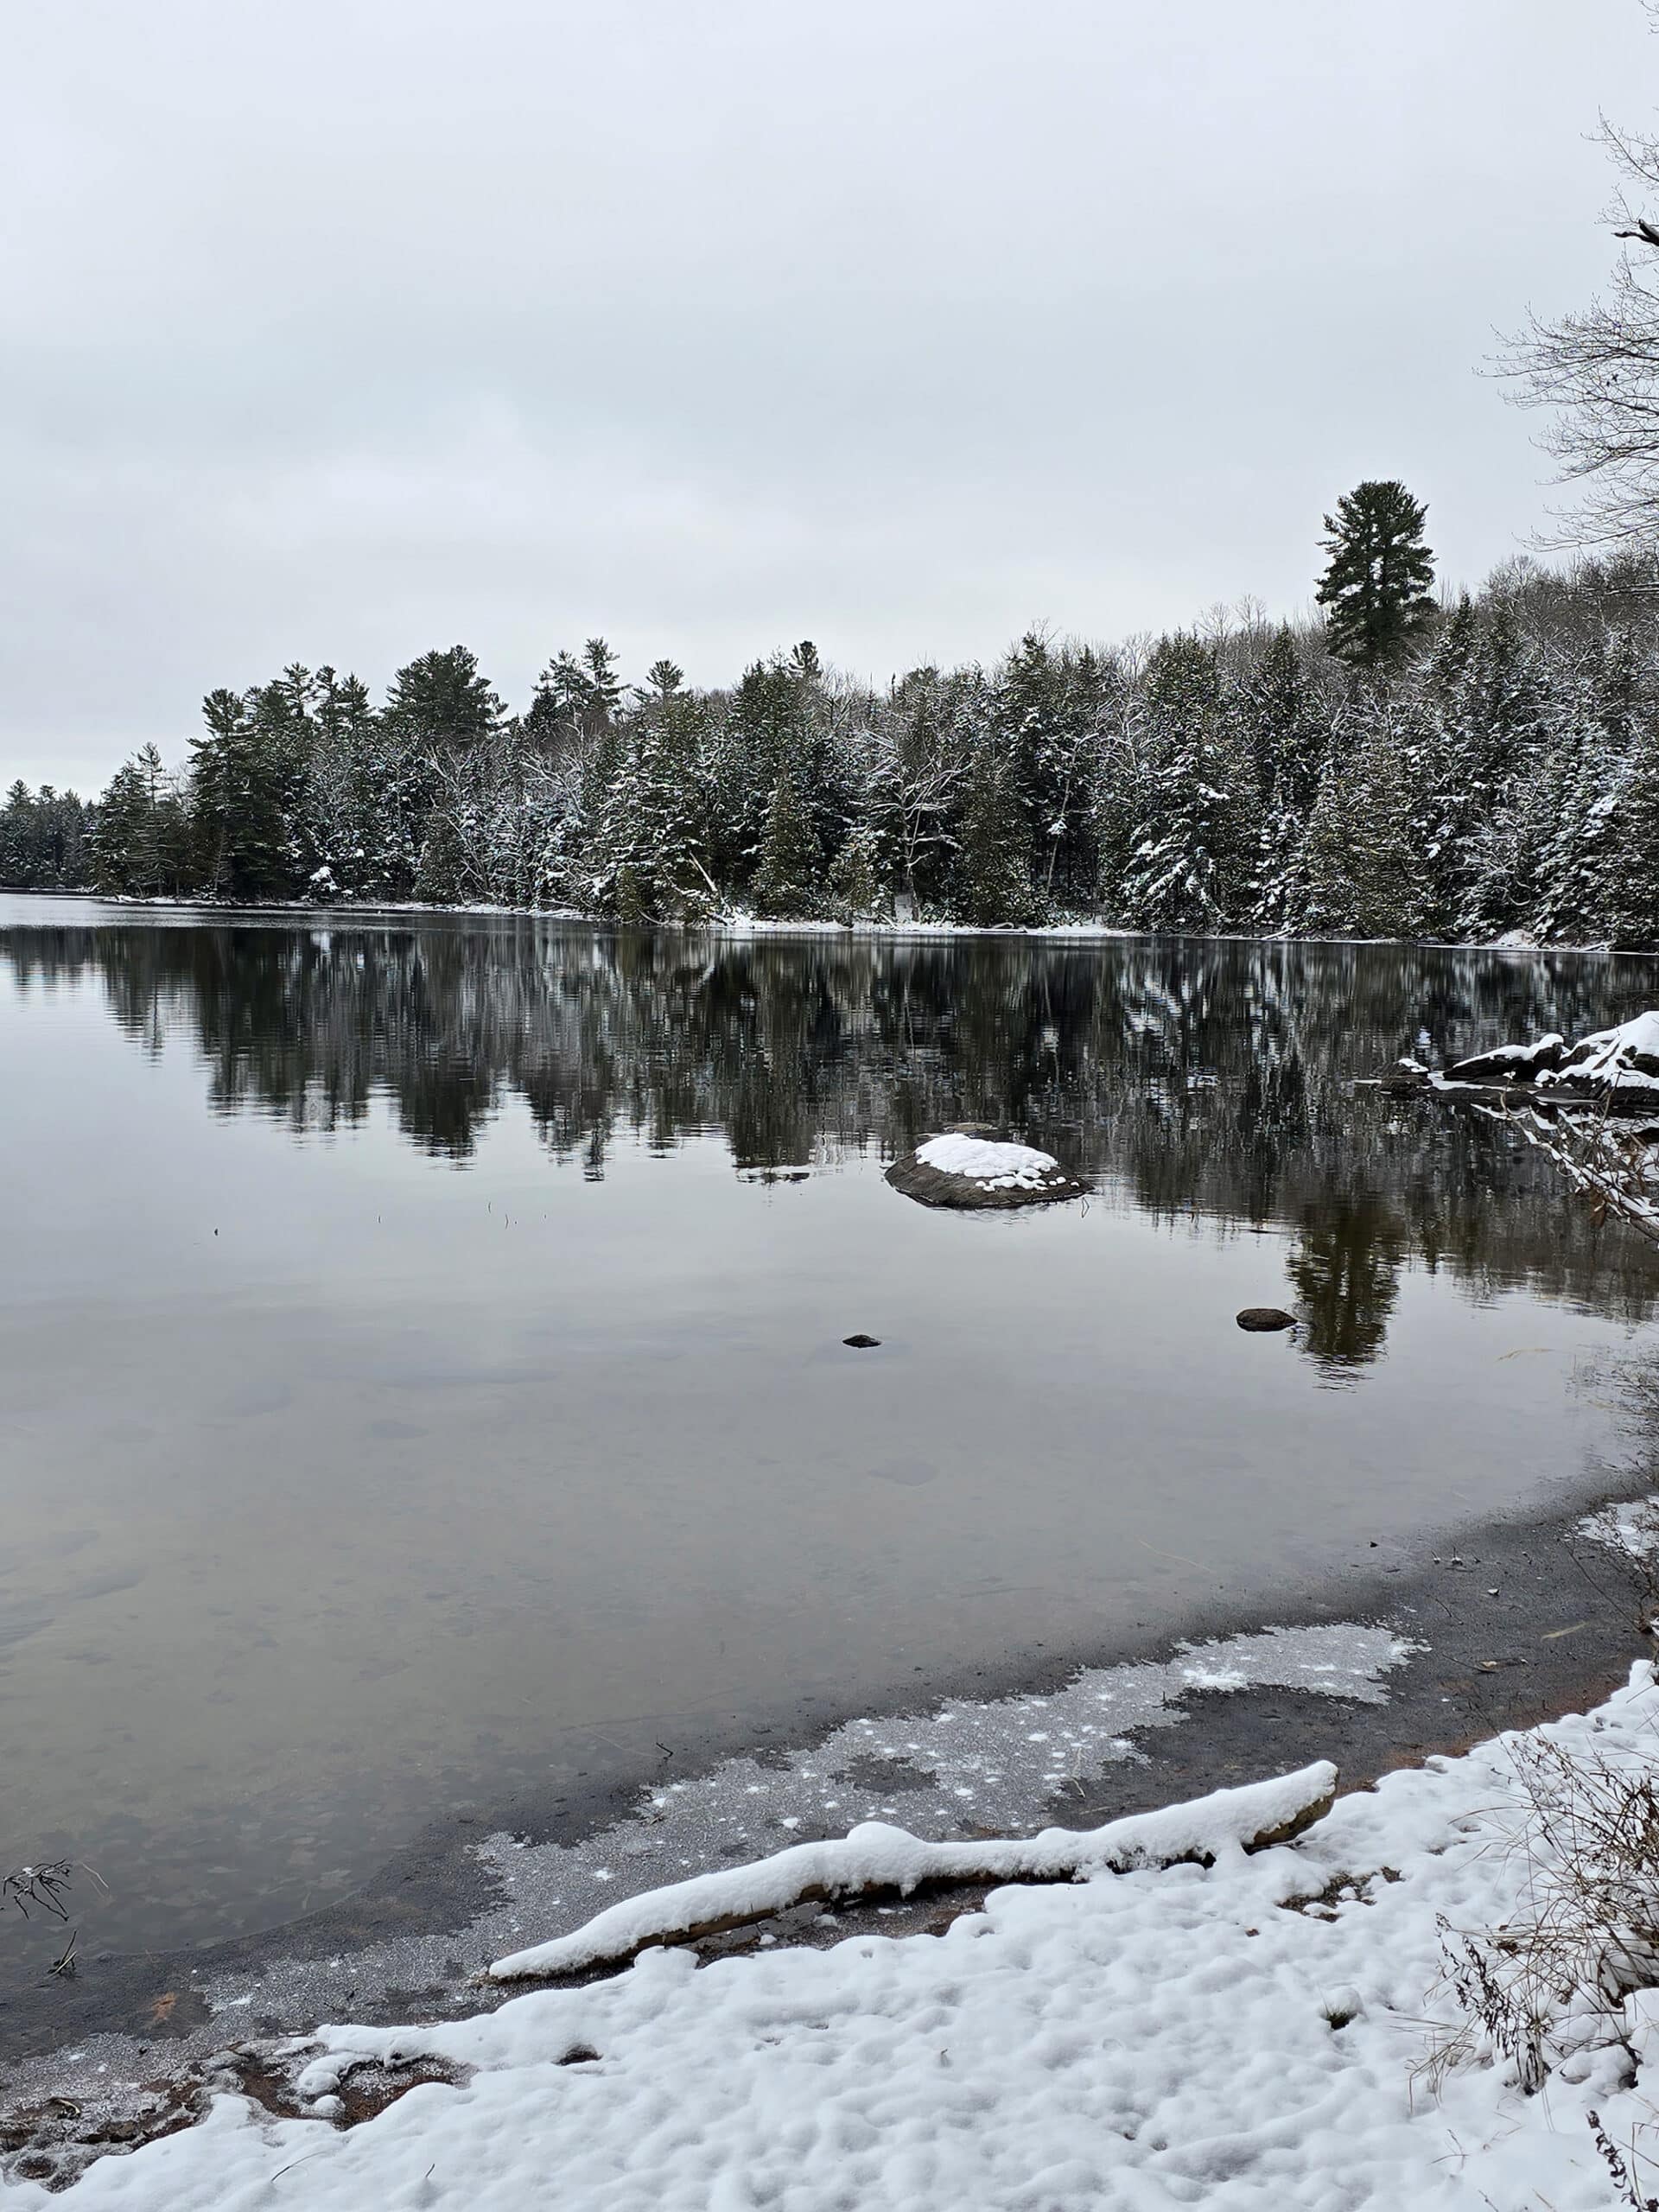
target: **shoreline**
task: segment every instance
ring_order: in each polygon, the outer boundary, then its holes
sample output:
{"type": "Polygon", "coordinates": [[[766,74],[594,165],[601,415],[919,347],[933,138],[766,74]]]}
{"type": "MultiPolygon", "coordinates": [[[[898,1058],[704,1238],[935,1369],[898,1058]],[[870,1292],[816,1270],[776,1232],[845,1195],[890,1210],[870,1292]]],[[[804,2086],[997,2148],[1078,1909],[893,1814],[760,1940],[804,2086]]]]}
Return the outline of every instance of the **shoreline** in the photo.
{"type": "Polygon", "coordinates": [[[1407,946],[1427,950],[1537,955],[1567,955],[1639,960],[1659,960],[1659,947],[1618,947],[1606,941],[1590,943],[1531,939],[1514,931],[1489,942],[1399,936],[1369,938],[1230,930],[1203,933],[1137,930],[1091,918],[1071,918],[1049,924],[980,925],[945,919],[875,920],[779,919],[735,912],[697,921],[625,923],[573,908],[488,903],[270,901],[250,904],[181,897],[143,898],[96,890],[0,886],[0,898],[76,900],[137,916],[174,914],[200,920],[274,917],[343,928],[394,917],[527,920],[577,925],[608,934],[682,936],[835,938],[883,940],[971,938],[1059,940],[1082,944],[1136,940],[1301,946],[1407,946]]]}
{"type": "MultiPolygon", "coordinates": [[[[1182,1630],[1094,1653],[1011,1654],[926,1700],[931,1716],[1007,1712],[1023,1736],[1031,1701],[1055,1698],[1083,1668],[1148,1681],[1163,1701],[1124,1731],[1131,1749],[1030,1804],[1017,1827],[1090,1827],[1330,1758],[1347,1796],[1387,1773],[1599,1702],[1654,1646],[1642,1623],[1652,1581],[1640,1564],[1579,1534],[1584,1516],[1603,1500],[1648,1495],[1651,1472],[1613,1482],[1611,1471],[1548,1510],[1429,1531],[1408,1544],[1382,1547],[1322,1582],[1252,1607],[1198,1609],[1182,1630]],[[1235,1662],[1250,1639],[1302,1634],[1370,1638],[1370,1671],[1335,1689],[1316,1680],[1339,1671],[1327,1663],[1250,1683],[1235,1662]],[[1379,1630],[1398,1655],[1376,1658],[1379,1630]]],[[[272,2046],[334,2019],[388,2026],[450,2021],[497,2008],[525,1986],[478,1986],[477,1972],[505,1948],[504,1926],[542,1940],[537,1901],[587,1843],[615,1858],[648,1840],[654,1816],[638,1817],[646,1792],[694,1791],[731,1768],[737,1779],[779,1769],[782,1747],[760,1751],[742,1732],[682,1748],[656,1774],[607,1777],[575,1801],[529,1798],[437,1822],[397,1853],[353,1897],[317,1914],[190,1953],[85,1960],[76,1979],[52,1978],[45,1964],[62,1945],[51,1923],[31,1980],[0,2008],[0,2122],[53,2096],[71,2098],[88,2131],[125,2126],[140,2084],[195,2094],[230,2045],[272,2046]]],[[[939,1929],[983,1897],[983,1884],[821,1912],[813,1907],[690,1946],[702,1958],[734,1955],[769,1942],[830,1945],[855,1933],[891,1936],[939,1929]]],[[[742,1859],[852,1825],[868,1808],[849,1805],[841,1821],[798,1827],[736,1853],[742,1859]]],[[[825,1716],[805,1717],[787,1739],[807,1755],[830,1740],[825,1716]]],[[[592,1898],[593,1910],[660,1880],[647,1868],[592,1898]]],[[[903,1795],[880,1810],[910,1826],[903,1795]]]]}

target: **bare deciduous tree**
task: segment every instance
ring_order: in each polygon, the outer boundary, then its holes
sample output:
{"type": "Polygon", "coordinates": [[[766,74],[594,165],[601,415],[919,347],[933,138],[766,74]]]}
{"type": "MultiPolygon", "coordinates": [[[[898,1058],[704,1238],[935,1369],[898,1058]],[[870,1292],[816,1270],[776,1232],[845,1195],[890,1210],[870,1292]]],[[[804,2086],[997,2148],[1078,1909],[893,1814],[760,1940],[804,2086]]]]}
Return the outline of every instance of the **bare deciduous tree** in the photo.
{"type": "MultiPolygon", "coordinates": [[[[1560,464],[1561,482],[1584,487],[1570,509],[1562,514],[1556,544],[1651,541],[1659,537],[1659,226],[1643,208],[1659,206],[1659,139],[1627,133],[1603,118],[1599,136],[1619,175],[1619,188],[1606,216],[1622,248],[1605,291],[1585,308],[1549,321],[1535,317],[1508,346],[1502,370],[1517,381],[1516,404],[1552,410],[1541,442],[1560,464]]],[[[1659,8],[1648,0],[1648,11],[1659,29],[1659,8]]]]}

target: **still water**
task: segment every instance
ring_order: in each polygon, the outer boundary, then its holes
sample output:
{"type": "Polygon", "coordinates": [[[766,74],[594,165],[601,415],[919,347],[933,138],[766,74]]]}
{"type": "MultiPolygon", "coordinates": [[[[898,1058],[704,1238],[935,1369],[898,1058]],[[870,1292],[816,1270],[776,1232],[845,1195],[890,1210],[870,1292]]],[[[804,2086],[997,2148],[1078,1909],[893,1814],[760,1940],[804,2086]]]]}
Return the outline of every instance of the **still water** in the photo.
{"type": "Polygon", "coordinates": [[[1586,1379],[1650,1313],[1659,1269],[1636,1238],[1592,1224],[1497,1133],[1352,1084],[1407,1048],[1449,1056],[1541,1029],[1602,1027],[1659,996],[1649,963],[1593,957],[1179,941],[720,939],[472,918],[143,919],[90,902],[0,899],[0,1119],[5,1163],[0,1356],[0,1868],[60,1853],[95,1865],[112,1891],[101,1940],[162,1947],[269,1924],[340,1896],[442,1808],[652,1765],[663,1746],[823,1722],[1044,1656],[1102,1656],[1208,1609],[1243,1611],[1417,1530],[1562,1496],[1609,1438],[1607,1385],[1586,1379]],[[925,1133],[962,1118],[1000,1122],[1094,1179],[1087,1205],[970,1217],[924,1211],[884,1184],[882,1165],[925,1133]],[[1293,1304],[1310,1322],[1298,1341],[1243,1336],[1231,1318],[1246,1303],[1293,1304]]]}

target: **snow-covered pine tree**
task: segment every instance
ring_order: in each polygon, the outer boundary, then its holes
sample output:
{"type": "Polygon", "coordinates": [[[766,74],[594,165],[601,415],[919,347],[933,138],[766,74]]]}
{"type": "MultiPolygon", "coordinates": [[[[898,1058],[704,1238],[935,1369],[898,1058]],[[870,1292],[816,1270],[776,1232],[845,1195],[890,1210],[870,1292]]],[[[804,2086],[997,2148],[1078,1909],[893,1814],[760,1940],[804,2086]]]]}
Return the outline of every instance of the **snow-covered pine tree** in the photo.
{"type": "Polygon", "coordinates": [[[1465,592],[1439,630],[1417,674],[1417,692],[1423,709],[1423,734],[1411,760],[1411,838],[1424,870],[1424,925],[1435,934],[1451,935],[1475,895],[1478,873],[1474,842],[1478,826],[1488,817],[1491,798],[1485,782],[1484,752],[1479,728],[1479,627],[1475,605],[1465,592]]]}
{"type": "Polygon", "coordinates": [[[1141,690],[1146,724],[1144,798],[1121,889],[1124,919],[1138,929],[1210,933],[1238,921],[1249,910],[1259,807],[1252,764],[1234,721],[1224,714],[1216,655],[1209,645],[1190,634],[1161,639],[1150,657],[1141,690]]]}
{"type": "Polygon", "coordinates": [[[965,790],[959,825],[953,909],[963,920],[976,926],[1024,926],[1037,919],[1039,896],[1032,881],[1027,857],[1031,845],[1026,797],[1020,783],[1019,764],[1003,751],[995,724],[981,735],[967,762],[965,790]]]}
{"type": "Polygon", "coordinates": [[[1467,888],[1454,921],[1459,934],[1481,940],[1503,933],[1536,909],[1543,829],[1528,799],[1537,797],[1539,761],[1549,747],[1551,702],[1539,657],[1510,601],[1500,597],[1489,621],[1476,658],[1471,810],[1465,831],[1468,853],[1467,888]]]}
{"type": "Polygon", "coordinates": [[[1296,924],[1303,934],[1383,938],[1416,935],[1422,929],[1424,869],[1414,833],[1408,763],[1424,744],[1421,711],[1413,702],[1374,687],[1354,700],[1324,770],[1309,824],[1306,860],[1306,901],[1296,924]]]}
{"type": "Polygon", "coordinates": [[[1069,908],[1093,906],[1098,887],[1099,868],[1094,834],[1093,796],[1100,708],[1109,678],[1101,658],[1090,651],[1057,650],[1038,630],[1027,632],[997,673],[995,697],[1002,750],[1027,819],[1034,830],[1030,867],[1045,899],[1069,908]]]}
{"type": "Polygon", "coordinates": [[[830,908],[836,919],[849,924],[885,917],[891,912],[892,902],[887,851],[879,829],[867,818],[854,823],[831,866],[829,879],[830,908]]]}
{"type": "Polygon", "coordinates": [[[1306,895],[1304,863],[1308,823],[1330,742],[1330,720],[1321,714],[1294,638],[1285,624],[1269,634],[1237,691],[1226,702],[1252,761],[1261,807],[1248,918],[1253,927],[1272,933],[1289,929],[1306,895]]]}
{"type": "Polygon", "coordinates": [[[818,912],[821,855],[797,771],[785,767],[772,787],[752,891],[756,911],[765,916],[784,918],[804,918],[818,912]]]}
{"type": "Polygon", "coordinates": [[[658,686],[657,692],[619,732],[619,762],[589,851],[591,895],[598,907],[628,920],[672,921],[707,912],[712,895],[703,855],[707,846],[706,808],[699,749],[704,714],[700,701],[658,686]]]}
{"type": "Polygon", "coordinates": [[[1651,709],[1637,712],[1606,816],[1607,864],[1604,879],[1605,920],[1608,936],[1616,947],[1648,950],[1659,948],[1659,713],[1651,709]]]}
{"type": "Polygon", "coordinates": [[[1610,827],[1624,770],[1629,738],[1629,718],[1620,715],[1621,741],[1616,744],[1604,719],[1594,666],[1567,671],[1562,677],[1554,739],[1539,779],[1536,813],[1546,828],[1539,861],[1535,903],[1528,925],[1541,940],[1581,944],[1597,941],[1607,935],[1611,850],[1610,827]]]}

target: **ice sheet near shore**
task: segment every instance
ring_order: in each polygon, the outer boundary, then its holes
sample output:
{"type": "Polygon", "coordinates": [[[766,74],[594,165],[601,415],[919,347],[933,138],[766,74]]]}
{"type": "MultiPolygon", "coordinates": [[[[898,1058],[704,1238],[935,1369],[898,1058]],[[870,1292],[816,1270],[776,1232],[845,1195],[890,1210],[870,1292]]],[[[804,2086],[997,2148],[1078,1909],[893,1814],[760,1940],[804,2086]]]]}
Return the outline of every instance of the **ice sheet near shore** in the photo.
{"type": "Polygon", "coordinates": [[[1659,1554],[1659,1496],[1605,1505],[1577,1523],[1577,1535],[1620,1551],[1633,1559],[1643,1560],[1659,1554]]]}
{"type": "MultiPolygon", "coordinates": [[[[491,2015],[431,2028],[322,2030],[300,2084],[322,2110],[354,2063],[435,2055],[470,2073],[461,2086],[420,2086],[361,2127],[270,2119],[235,2095],[218,2099],[206,2124],[94,2167],[77,2187],[76,2207],[196,2212],[288,2202],[314,2212],[527,2212],[556,2204],[592,2212],[823,2212],[850,2205],[896,2212],[1161,2212],[1161,2208],[1473,2212],[1545,2204],[1568,2212],[1622,2204],[1588,2117],[1635,2155],[1646,2187],[1659,2056],[1659,2001],[1641,1993],[1609,2017],[1582,2010],[1561,2021],[1545,2092],[1523,2095],[1508,2061],[1484,2050],[1433,2087],[1421,2072],[1432,2020],[1451,2017],[1440,1973],[1442,1929],[1489,1929],[1512,1912],[1533,1871],[1516,1847],[1528,1801],[1521,1758],[1540,1745],[1642,1772],[1659,1748],[1659,1694],[1646,1662],[1599,1711],[1400,1772],[1346,1799],[1295,1842],[1245,1856],[1217,1823],[1214,1862],[999,1891],[938,1936],[853,1937],[827,1950],[775,1948],[698,1967],[687,1952],[653,1949],[611,1981],[521,1997],[491,2015]]],[[[26,2183],[8,2200],[20,2212],[46,2212],[56,2200],[26,2183]]]]}

